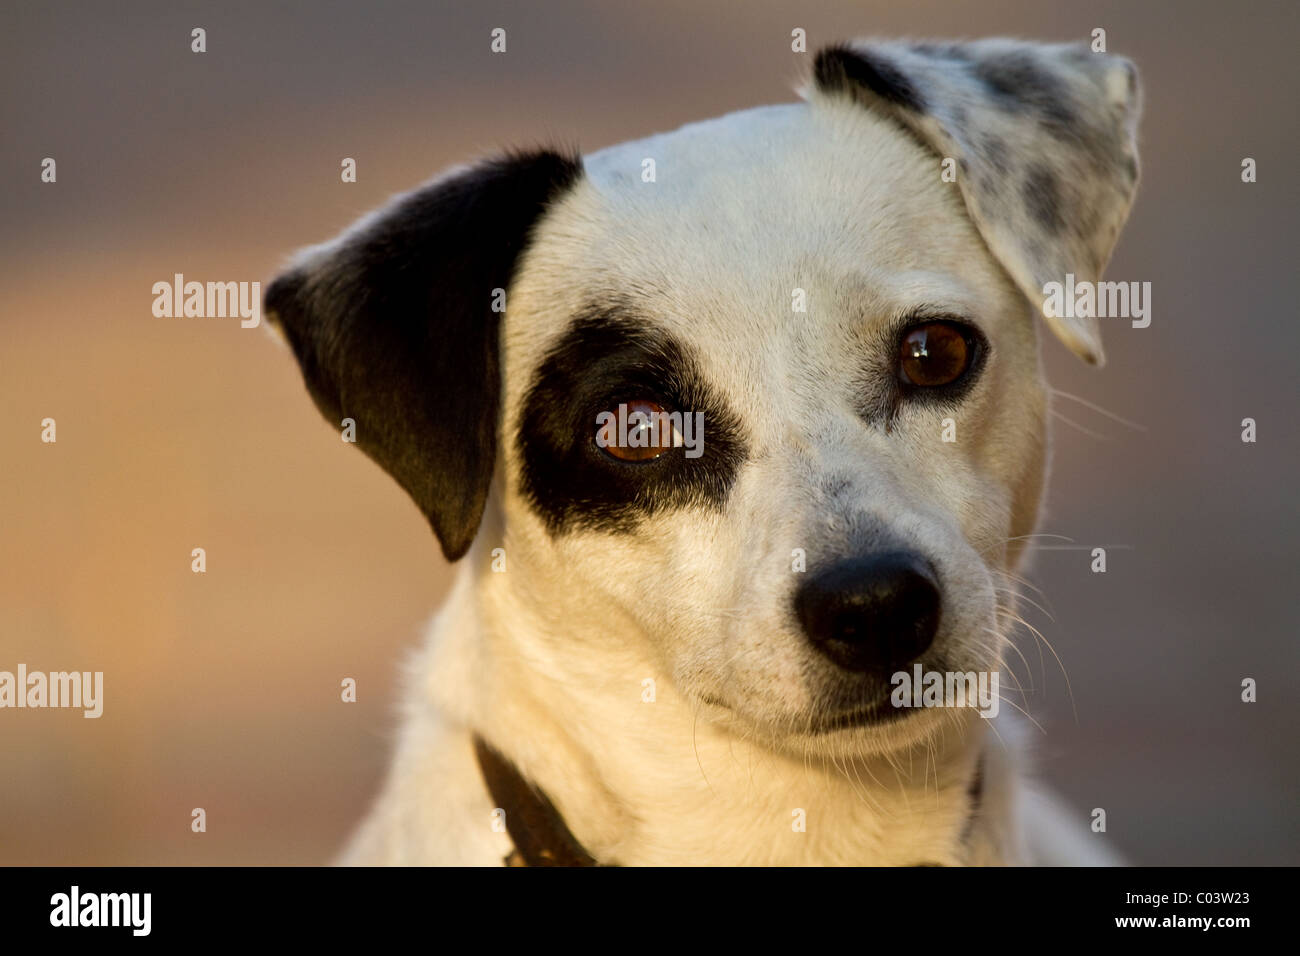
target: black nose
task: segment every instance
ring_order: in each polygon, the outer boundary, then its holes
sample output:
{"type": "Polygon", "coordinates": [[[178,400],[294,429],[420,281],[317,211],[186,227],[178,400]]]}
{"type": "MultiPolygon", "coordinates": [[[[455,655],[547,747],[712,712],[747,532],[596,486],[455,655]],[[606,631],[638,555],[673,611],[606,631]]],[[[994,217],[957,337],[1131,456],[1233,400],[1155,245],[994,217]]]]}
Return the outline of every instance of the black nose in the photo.
{"type": "Polygon", "coordinates": [[[936,575],[930,563],[916,554],[899,552],[879,554],[844,561],[810,576],[795,592],[795,612],[809,640],[839,666],[852,671],[890,673],[915,659],[930,646],[939,624],[941,601],[936,575]]]}

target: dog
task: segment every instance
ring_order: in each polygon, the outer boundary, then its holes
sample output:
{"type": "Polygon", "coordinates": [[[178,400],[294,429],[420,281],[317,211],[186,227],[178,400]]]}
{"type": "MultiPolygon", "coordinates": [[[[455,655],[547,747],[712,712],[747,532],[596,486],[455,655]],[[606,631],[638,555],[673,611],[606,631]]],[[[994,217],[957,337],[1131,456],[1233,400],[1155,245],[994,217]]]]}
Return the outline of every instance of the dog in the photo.
{"type": "Polygon", "coordinates": [[[451,171],[369,215],[331,242],[303,250],[267,289],[264,312],[292,349],[315,405],[403,487],[427,518],[447,560],[458,563],[451,593],[407,674],[400,739],[383,792],[339,862],[354,864],[551,865],[978,865],[1110,862],[1087,820],[1031,785],[1016,726],[967,706],[898,707],[899,674],[997,674],[1009,645],[1015,578],[1038,520],[1047,457],[1047,407],[1035,312],[1069,349],[1093,365],[1104,360],[1097,319],[1046,314],[1044,283],[1099,278],[1130,210],[1137,183],[1138,82],[1131,62],[1080,46],[994,39],[943,43],[860,41],[821,49],[798,101],[737,112],[582,157],[545,148],[510,153],[451,171]]]}

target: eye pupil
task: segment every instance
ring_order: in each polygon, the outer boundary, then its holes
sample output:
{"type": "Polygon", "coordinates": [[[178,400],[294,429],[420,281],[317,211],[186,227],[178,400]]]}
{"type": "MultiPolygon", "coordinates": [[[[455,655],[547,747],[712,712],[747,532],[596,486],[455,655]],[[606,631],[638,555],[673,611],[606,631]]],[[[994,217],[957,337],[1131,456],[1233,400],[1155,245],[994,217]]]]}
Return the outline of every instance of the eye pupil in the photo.
{"type": "Polygon", "coordinates": [[[673,447],[675,433],[664,406],[650,400],[635,400],[614,406],[601,415],[605,422],[596,431],[596,443],[605,453],[620,461],[641,462],[655,459],[673,447]]]}
{"type": "Polygon", "coordinates": [[[900,376],[905,383],[924,388],[937,387],[953,383],[965,373],[970,365],[972,350],[963,331],[952,322],[930,322],[909,329],[904,336],[900,350],[900,376]]]}

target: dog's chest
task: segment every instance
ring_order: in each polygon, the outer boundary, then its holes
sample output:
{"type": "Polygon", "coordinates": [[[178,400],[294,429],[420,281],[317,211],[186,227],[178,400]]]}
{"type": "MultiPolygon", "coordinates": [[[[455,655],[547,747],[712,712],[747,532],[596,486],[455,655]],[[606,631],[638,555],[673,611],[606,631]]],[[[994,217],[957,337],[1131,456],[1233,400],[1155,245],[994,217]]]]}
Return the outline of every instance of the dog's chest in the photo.
{"type": "Polygon", "coordinates": [[[1002,862],[989,856],[985,822],[994,811],[970,782],[902,788],[897,782],[854,768],[775,767],[739,766],[673,782],[650,771],[643,773],[644,788],[619,787],[619,806],[585,806],[581,800],[558,801],[578,837],[597,860],[625,865],[936,865],[955,866],[975,862],[1002,862]]]}

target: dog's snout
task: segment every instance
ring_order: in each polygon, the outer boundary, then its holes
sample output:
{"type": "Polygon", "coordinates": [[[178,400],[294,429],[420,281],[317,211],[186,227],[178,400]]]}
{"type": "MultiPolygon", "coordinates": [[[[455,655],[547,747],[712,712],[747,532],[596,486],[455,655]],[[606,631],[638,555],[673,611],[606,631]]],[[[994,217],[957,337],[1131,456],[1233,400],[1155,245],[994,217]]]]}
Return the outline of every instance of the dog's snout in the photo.
{"type": "Polygon", "coordinates": [[[939,625],[941,598],[937,577],[930,563],[918,555],[901,551],[847,559],[811,576],[795,592],[795,612],[807,637],[819,650],[841,667],[854,672],[878,671],[886,674],[911,662],[930,646],[939,625]]]}

